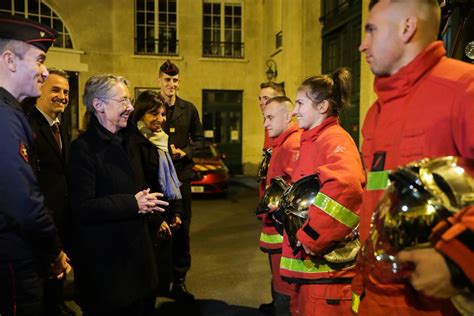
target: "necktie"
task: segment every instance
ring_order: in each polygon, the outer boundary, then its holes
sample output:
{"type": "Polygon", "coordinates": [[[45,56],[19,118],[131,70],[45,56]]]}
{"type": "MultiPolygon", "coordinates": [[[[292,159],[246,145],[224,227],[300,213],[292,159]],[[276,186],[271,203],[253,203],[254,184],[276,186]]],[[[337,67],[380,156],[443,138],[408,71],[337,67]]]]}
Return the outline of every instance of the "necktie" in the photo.
{"type": "Polygon", "coordinates": [[[61,141],[60,132],[60,124],[58,121],[51,126],[53,133],[55,139],[57,144],[60,151],[62,151],[61,141]]]}

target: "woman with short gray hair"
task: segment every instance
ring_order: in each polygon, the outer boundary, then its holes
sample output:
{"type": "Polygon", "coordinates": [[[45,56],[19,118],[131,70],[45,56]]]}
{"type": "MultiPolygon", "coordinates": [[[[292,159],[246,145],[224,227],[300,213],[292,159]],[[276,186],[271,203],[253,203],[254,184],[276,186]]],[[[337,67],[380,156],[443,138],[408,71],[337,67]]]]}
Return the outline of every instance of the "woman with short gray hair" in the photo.
{"type": "Polygon", "coordinates": [[[155,300],[154,293],[157,283],[157,276],[152,247],[144,214],[164,210],[160,207],[169,204],[159,199],[162,195],[158,193],[150,193],[149,189],[140,191],[141,183],[137,183],[137,172],[142,166],[136,166],[129,156],[131,143],[126,132],[129,117],[133,109],[127,82],[125,78],[108,74],[92,76],[85,85],[84,100],[86,106],[91,113],[89,123],[86,129],[71,145],[68,177],[71,206],[72,243],[76,285],[78,289],[78,302],[86,315],[149,315],[153,313],[155,300]]]}

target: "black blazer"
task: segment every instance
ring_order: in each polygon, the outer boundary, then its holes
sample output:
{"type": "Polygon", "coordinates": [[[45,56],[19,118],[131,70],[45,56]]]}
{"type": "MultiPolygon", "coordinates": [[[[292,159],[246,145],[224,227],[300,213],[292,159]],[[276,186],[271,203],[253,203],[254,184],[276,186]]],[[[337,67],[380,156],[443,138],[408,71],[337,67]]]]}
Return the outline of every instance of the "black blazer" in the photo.
{"type": "Polygon", "coordinates": [[[62,151],[60,151],[55,140],[49,123],[42,113],[34,106],[28,115],[29,120],[33,131],[33,144],[31,158],[31,163],[34,171],[39,183],[40,189],[44,196],[44,203],[54,220],[56,225],[62,234],[64,221],[63,216],[67,201],[66,161],[68,155],[70,139],[68,135],[64,132],[64,128],[61,126],[61,130],[62,151]]]}
{"type": "Polygon", "coordinates": [[[128,138],[114,135],[100,125],[93,114],[88,129],[71,144],[70,161],[68,168],[69,192],[71,207],[72,228],[74,234],[72,259],[75,267],[75,282],[79,289],[79,303],[86,308],[101,308],[126,306],[153,293],[158,281],[150,237],[145,216],[138,213],[138,206],[134,196],[143,184],[138,183],[135,171],[142,167],[133,165],[127,154],[128,138]]]}
{"type": "Polygon", "coordinates": [[[186,152],[186,156],[178,160],[173,160],[179,179],[182,181],[189,181],[193,176],[192,166],[194,166],[193,157],[193,152],[191,142],[195,143],[194,146],[201,146],[204,139],[202,126],[197,109],[193,104],[178,97],[177,96],[171,119],[170,116],[170,110],[167,111],[167,120],[163,128],[165,132],[169,135],[169,145],[174,144],[176,148],[179,148],[186,152]]]}

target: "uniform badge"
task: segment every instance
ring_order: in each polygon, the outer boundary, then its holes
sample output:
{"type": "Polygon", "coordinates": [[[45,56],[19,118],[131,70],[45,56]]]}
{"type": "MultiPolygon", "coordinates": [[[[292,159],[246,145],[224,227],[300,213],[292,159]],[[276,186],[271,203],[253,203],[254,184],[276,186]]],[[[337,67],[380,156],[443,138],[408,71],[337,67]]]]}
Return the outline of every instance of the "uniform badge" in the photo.
{"type": "Polygon", "coordinates": [[[386,153],[385,151],[379,151],[374,153],[373,158],[371,169],[371,171],[383,171],[385,167],[386,153]]]}
{"type": "Polygon", "coordinates": [[[28,152],[26,147],[24,143],[22,142],[20,143],[20,147],[19,151],[20,155],[25,161],[25,162],[29,163],[28,152]]]}
{"type": "Polygon", "coordinates": [[[339,153],[344,153],[346,149],[345,147],[341,146],[338,145],[333,152],[334,154],[339,153]]]}

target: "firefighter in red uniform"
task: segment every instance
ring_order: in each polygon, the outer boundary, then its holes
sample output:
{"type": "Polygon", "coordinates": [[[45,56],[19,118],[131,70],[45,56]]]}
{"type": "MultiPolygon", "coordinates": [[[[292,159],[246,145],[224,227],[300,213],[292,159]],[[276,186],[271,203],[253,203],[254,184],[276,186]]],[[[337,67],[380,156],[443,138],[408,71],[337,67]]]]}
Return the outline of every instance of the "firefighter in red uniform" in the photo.
{"type": "Polygon", "coordinates": [[[306,79],[298,90],[296,98],[294,113],[297,118],[299,127],[305,130],[301,136],[300,155],[292,175],[292,183],[306,176],[314,174],[318,176],[321,187],[313,203],[309,208],[308,219],[297,233],[297,238],[302,247],[292,250],[286,232],[284,236],[282,257],[280,265],[280,272],[283,279],[298,284],[298,311],[292,310],[292,315],[350,315],[350,284],[353,274],[354,260],[338,264],[326,261],[322,256],[328,253],[337,244],[345,239],[356,227],[359,221],[358,215],[365,178],[357,147],[348,133],[342,129],[338,123],[338,116],[344,106],[350,102],[351,75],[347,69],[341,68],[332,75],[322,75],[306,79]]]}
{"type": "MultiPolygon", "coordinates": [[[[266,185],[268,163],[271,156],[271,148],[272,146],[271,139],[265,128],[265,135],[262,153],[263,158],[260,164],[257,180],[259,183],[259,194],[260,200],[263,196],[265,191],[266,185]]],[[[259,101],[259,105],[263,116],[265,106],[267,101],[274,97],[281,96],[285,96],[285,91],[282,85],[272,82],[260,83],[259,101]]],[[[272,315],[274,311],[273,301],[269,303],[260,304],[259,309],[262,313],[272,315]]],[[[260,216],[257,217],[263,221],[263,218],[260,216]]],[[[273,298],[273,290],[272,292],[272,300],[273,298]]]]}
{"type": "MultiPolygon", "coordinates": [[[[266,103],[270,99],[277,96],[285,96],[286,94],[285,90],[284,90],[283,86],[273,82],[268,82],[260,84],[259,103],[262,114],[263,115],[266,103]]],[[[262,148],[263,153],[272,147],[271,138],[265,129],[264,139],[263,150],[262,148]]],[[[258,178],[259,184],[259,193],[261,199],[265,190],[266,183],[265,178],[266,180],[266,175],[262,175],[260,180],[258,178]]]]}
{"type": "MultiPolygon", "coordinates": [[[[269,165],[266,181],[267,186],[270,184],[271,180],[277,177],[281,177],[288,182],[299,154],[301,130],[299,130],[297,124],[292,122],[292,115],[293,105],[290,99],[285,96],[277,96],[267,101],[264,110],[264,125],[266,132],[272,140],[272,156],[269,165]]],[[[272,275],[272,290],[274,313],[276,315],[290,315],[290,299],[296,297],[296,287],[282,280],[279,271],[282,247],[283,236],[278,232],[271,217],[272,213],[265,213],[262,217],[262,231],[260,237],[260,249],[267,254],[268,252],[272,275]]]]}
{"type": "MultiPolygon", "coordinates": [[[[436,41],[440,23],[440,9],[437,0],[412,0],[408,1],[372,0],[369,5],[370,13],[365,27],[366,35],[359,48],[366,56],[372,72],[376,75],[374,86],[379,100],[368,110],[362,130],[364,140],[362,151],[364,164],[368,170],[368,183],[363,196],[360,227],[361,243],[368,237],[371,216],[388,183],[388,172],[401,165],[426,157],[452,155],[474,159],[474,126],[471,121],[474,116],[474,66],[446,57],[442,42],[436,41]]],[[[386,285],[378,284],[372,276],[359,273],[354,279],[352,289],[353,293],[352,310],[361,315],[452,315],[452,307],[449,302],[424,297],[407,284],[398,285],[392,284],[386,285]]],[[[413,261],[418,272],[420,261],[418,250],[401,259],[413,261]]],[[[472,250],[464,259],[473,262],[472,250]]],[[[424,290],[415,282],[414,287],[419,290],[424,290]]],[[[472,226],[468,231],[472,233],[472,226]]]]}

